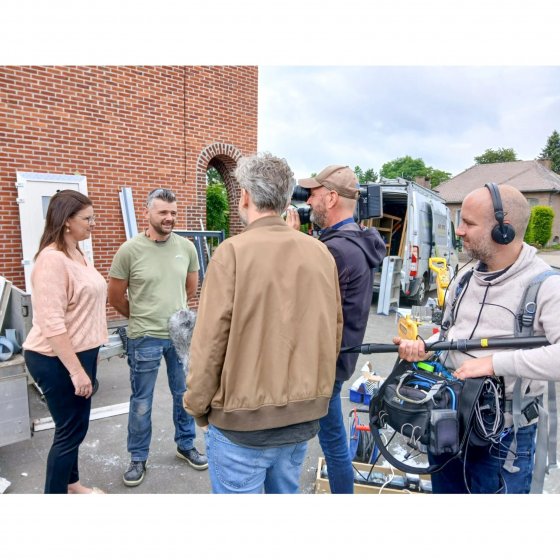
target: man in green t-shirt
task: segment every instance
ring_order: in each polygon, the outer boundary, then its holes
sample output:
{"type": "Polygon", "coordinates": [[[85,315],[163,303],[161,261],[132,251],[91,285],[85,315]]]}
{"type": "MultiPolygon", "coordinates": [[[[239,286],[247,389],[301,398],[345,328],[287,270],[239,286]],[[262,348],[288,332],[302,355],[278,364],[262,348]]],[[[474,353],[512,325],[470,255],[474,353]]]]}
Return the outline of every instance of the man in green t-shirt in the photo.
{"type": "Polygon", "coordinates": [[[199,265],[194,243],[172,232],[177,217],[177,204],[175,195],[171,190],[160,188],[149,192],[145,214],[149,224],[144,232],[125,242],[116,253],[109,274],[108,300],[111,305],[120,313],[129,319],[127,352],[130,369],[131,393],[128,427],[127,449],[131,455],[131,462],[122,479],[126,486],[137,486],[144,480],[151,436],[151,411],[155,384],[162,357],[165,359],[169,384],[173,399],[173,418],[175,429],[176,455],[197,470],[207,469],[207,458],[194,447],[195,429],[194,419],[183,409],[182,400],[186,387],[185,372],[169,336],[167,322],[174,312],[187,307],[187,301],[197,294],[199,265]]]}

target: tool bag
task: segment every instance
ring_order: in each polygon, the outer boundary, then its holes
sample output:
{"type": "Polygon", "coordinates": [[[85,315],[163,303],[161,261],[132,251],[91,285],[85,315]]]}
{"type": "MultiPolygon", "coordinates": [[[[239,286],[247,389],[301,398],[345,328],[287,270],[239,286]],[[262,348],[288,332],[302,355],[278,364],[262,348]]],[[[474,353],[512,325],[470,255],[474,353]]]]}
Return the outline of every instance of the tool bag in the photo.
{"type": "MultiPolygon", "coordinates": [[[[476,405],[485,394],[483,390],[485,383],[500,383],[493,378],[488,377],[469,379],[463,382],[455,379],[450,374],[434,373],[418,369],[414,364],[403,360],[398,363],[371,401],[369,411],[371,433],[380,452],[389,463],[402,471],[417,474],[429,474],[442,468],[442,464],[425,467],[415,467],[398,460],[388,449],[388,445],[381,436],[380,431],[388,426],[406,438],[409,446],[421,453],[429,453],[434,456],[446,454],[449,458],[459,455],[468,441],[472,445],[489,445],[490,443],[473,430],[473,418],[476,405]]],[[[490,410],[483,406],[478,409],[490,410]]]]}

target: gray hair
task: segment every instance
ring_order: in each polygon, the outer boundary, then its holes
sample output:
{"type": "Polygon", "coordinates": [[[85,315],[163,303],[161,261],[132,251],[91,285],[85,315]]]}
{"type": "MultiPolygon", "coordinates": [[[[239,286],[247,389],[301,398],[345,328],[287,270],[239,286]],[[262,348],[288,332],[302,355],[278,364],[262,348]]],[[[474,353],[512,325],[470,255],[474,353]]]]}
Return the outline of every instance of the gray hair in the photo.
{"type": "Polygon", "coordinates": [[[162,188],[156,188],[149,193],[147,198],[146,205],[147,208],[151,208],[155,199],[159,199],[169,203],[176,202],[176,196],[174,192],[168,189],[162,188]]]}
{"type": "Polygon", "coordinates": [[[267,152],[240,158],[234,171],[234,175],[240,187],[245,189],[249,194],[258,211],[275,211],[279,214],[285,211],[290,201],[295,185],[294,174],[285,159],[276,157],[267,152]]]}

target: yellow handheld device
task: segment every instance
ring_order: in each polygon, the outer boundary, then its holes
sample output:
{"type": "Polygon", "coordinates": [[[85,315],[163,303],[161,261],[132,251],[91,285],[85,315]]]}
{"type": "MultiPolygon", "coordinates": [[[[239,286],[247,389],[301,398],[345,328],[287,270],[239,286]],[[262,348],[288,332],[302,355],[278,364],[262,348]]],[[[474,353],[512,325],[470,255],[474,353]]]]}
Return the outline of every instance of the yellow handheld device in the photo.
{"type": "Polygon", "coordinates": [[[412,319],[410,315],[399,318],[397,328],[399,337],[402,339],[412,340],[416,340],[418,335],[418,326],[419,322],[412,319]]]}
{"type": "Polygon", "coordinates": [[[429,268],[436,273],[436,281],[438,304],[439,308],[443,308],[446,288],[449,286],[450,280],[446,259],[437,257],[431,257],[429,260],[429,268]]]}

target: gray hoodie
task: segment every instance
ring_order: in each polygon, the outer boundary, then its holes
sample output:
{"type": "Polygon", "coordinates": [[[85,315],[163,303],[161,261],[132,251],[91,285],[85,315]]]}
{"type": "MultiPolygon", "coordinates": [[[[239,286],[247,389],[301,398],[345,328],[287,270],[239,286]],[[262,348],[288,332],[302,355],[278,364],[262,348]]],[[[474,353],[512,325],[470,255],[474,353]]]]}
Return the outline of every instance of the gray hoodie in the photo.
{"type": "MultiPolygon", "coordinates": [[[[489,274],[478,270],[480,262],[475,267],[475,271],[455,306],[456,318],[446,336],[446,340],[510,337],[514,334],[514,319],[527,285],[538,274],[551,267],[536,255],[536,249],[524,243],[522,250],[517,260],[502,274],[493,280],[488,280],[489,274]]],[[[511,398],[513,386],[517,377],[524,378],[520,394],[527,396],[543,395],[546,380],[560,381],[560,276],[549,276],[543,283],[538,294],[536,315],[533,327],[535,336],[545,335],[551,344],[540,348],[517,350],[482,349],[468,352],[472,356],[456,351],[451,351],[445,362],[448,367],[457,368],[467,359],[493,354],[493,366],[496,375],[504,377],[507,398],[511,398]]],[[[447,305],[454,300],[457,284],[463,272],[451,283],[447,298],[447,305]]],[[[450,305],[447,306],[443,322],[450,319],[450,305]]]]}

